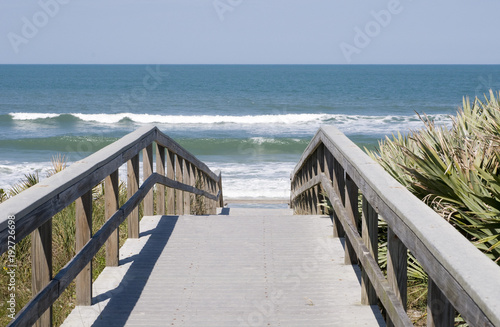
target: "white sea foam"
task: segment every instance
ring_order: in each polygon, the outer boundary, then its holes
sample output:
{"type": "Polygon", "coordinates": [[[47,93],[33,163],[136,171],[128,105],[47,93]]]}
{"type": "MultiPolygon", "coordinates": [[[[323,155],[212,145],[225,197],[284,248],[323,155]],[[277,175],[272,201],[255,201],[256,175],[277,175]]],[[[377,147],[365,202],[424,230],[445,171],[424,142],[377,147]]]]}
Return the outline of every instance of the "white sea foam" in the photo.
{"type": "Polygon", "coordinates": [[[25,113],[19,112],[21,113],[10,113],[10,116],[15,120],[35,120],[40,119],[55,118],[59,116],[60,116],[60,114],[50,113],[25,113]]]}
{"type": "MultiPolygon", "coordinates": [[[[321,113],[315,114],[297,114],[238,116],[230,115],[202,115],[198,116],[176,115],[157,115],[128,113],[106,114],[92,114],[74,113],[69,114],[83,121],[101,124],[114,124],[126,119],[138,124],[158,124],[167,128],[182,128],[186,125],[197,125],[202,129],[211,129],[215,128],[227,130],[238,129],[248,130],[256,134],[267,135],[271,133],[275,135],[280,133],[313,134],[320,125],[334,125],[347,134],[385,134],[400,131],[406,133],[408,130],[422,128],[423,124],[417,115],[404,115],[400,116],[394,115],[371,116],[365,115],[328,114],[321,113]]],[[[15,120],[56,119],[60,114],[50,113],[10,113],[11,117],[15,120]]],[[[451,126],[451,121],[449,115],[443,114],[428,115],[437,125],[451,126]]],[[[255,142],[260,142],[256,137],[255,142]]]]}
{"type": "MultiPolygon", "coordinates": [[[[245,164],[228,162],[226,163],[208,162],[207,165],[213,170],[221,170],[223,178],[223,192],[225,197],[232,198],[289,198],[290,190],[290,185],[289,176],[295,164],[294,162],[265,162],[245,164]]],[[[41,181],[47,177],[47,172],[51,167],[51,162],[20,163],[0,162],[0,188],[7,190],[20,181],[27,173],[38,173],[41,181]]],[[[126,165],[122,165],[119,170],[119,176],[122,181],[126,182],[127,171],[126,165]]],[[[143,180],[142,171],[142,161],[139,168],[141,181],[143,180]]]]}

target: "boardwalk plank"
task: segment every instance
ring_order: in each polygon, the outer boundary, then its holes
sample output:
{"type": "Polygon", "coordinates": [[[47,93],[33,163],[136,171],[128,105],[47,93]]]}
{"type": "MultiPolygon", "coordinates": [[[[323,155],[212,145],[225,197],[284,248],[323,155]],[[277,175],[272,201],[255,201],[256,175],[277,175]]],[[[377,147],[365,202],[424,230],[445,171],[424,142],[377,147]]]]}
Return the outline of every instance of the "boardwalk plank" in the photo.
{"type": "Polygon", "coordinates": [[[332,223],[329,217],[276,215],[250,213],[246,216],[240,211],[237,216],[162,216],[144,217],[141,221],[141,238],[129,239],[120,251],[120,267],[106,267],[93,286],[95,296],[92,307],[77,307],[66,320],[63,326],[244,326],[379,326],[384,324],[377,307],[360,305],[360,273],[356,266],[344,265],[344,250],[340,241],[331,236],[332,223]]]}

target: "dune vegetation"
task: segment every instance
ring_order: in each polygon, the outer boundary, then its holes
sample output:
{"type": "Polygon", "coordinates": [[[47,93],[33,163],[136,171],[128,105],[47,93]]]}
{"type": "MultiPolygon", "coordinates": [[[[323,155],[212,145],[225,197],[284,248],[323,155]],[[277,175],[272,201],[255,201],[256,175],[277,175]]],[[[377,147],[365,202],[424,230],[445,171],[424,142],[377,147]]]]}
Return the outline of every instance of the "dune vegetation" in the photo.
{"type": "Polygon", "coordinates": [[[463,105],[452,119],[452,127],[437,126],[424,116],[425,127],[405,135],[395,135],[380,142],[378,152],[368,151],[369,155],[377,161],[397,180],[454,226],[482,252],[500,265],[500,178],[499,174],[500,156],[500,94],[490,91],[489,96],[482,101],[478,97],[471,101],[466,97],[463,101],[463,105]]]}

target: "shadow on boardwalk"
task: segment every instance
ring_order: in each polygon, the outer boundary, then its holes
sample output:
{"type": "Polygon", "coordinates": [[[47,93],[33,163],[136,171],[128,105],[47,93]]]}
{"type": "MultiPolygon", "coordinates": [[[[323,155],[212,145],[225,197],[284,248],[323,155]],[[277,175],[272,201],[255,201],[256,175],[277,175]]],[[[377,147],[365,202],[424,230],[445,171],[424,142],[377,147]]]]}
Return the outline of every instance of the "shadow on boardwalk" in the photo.
{"type": "Polygon", "coordinates": [[[112,317],[112,325],[117,326],[121,326],[125,325],[133,309],[140,297],[157,261],[170,238],[178,220],[178,216],[163,216],[155,229],[140,233],[140,238],[150,235],[140,253],[120,260],[120,266],[132,262],[130,267],[117,288],[97,296],[93,300],[93,304],[97,304],[108,299],[109,301],[97,319],[92,325],[92,327],[110,327],[110,321],[102,317],[112,317]]]}

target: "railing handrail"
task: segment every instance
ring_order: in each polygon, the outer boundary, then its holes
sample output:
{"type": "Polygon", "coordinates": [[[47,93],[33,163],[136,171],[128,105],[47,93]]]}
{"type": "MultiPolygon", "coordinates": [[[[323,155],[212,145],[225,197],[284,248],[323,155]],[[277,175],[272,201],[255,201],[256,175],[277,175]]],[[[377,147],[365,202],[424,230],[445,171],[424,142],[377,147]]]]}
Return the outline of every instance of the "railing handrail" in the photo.
{"type": "Polygon", "coordinates": [[[87,191],[89,187],[79,187],[76,191],[75,186],[82,184],[95,186],[138,153],[149,144],[156,142],[189,161],[215,181],[219,182],[219,176],[213,172],[203,163],[173,140],[154,127],[145,126],[129,134],[89,156],[72,164],[61,172],[43,180],[26,190],[0,204],[0,211],[2,215],[0,219],[0,255],[7,250],[8,226],[8,216],[14,216],[16,227],[16,243],[38,228],[55,214],[80,197],[87,191]]]}
{"type": "Polygon", "coordinates": [[[51,315],[48,309],[75,278],[77,278],[77,304],[89,305],[91,301],[91,278],[90,269],[83,270],[106,242],[106,265],[118,265],[118,235],[116,230],[125,219],[129,218],[129,237],[139,237],[139,221],[138,204],[144,200],[144,215],[154,215],[153,187],[158,183],[170,189],[168,197],[165,197],[165,188],[157,189],[156,214],[165,214],[165,199],[168,206],[168,214],[191,214],[191,204],[198,200],[193,195],[198,195],[208,200],[206,206],[208,213],[215,214],[217,204],[223,204],[221,175],[213,172],[201,161],[155,127],[143,127],[127,135],[86,158],[76,162],[67,168],[0,204],[0,255],[11,245],[12,226],[8,225],[9,216],[15,217],[15,244],[32,233],[32,242],[33,280],[32,288],[38,292],[8,325],[11,326],[22,326],[34,324],[40,317],[42,325],[51,325],[51,315]],[[52,278],[52,257],[51,242],[52,217],[76,200],[76,255],[52,278]],[[92,189],[105,180],[105,223],[92,237],[92,189]],[[125,204],[118,208],[118,169],[127,162],[127,191],[128,199],[125,204]],[[144,172],[144,182],[139,188],[139,154],[143,150],[144,172]],[[156,142],[156,168],[157,172],[153,172],[153,142],[156,142]]]}
{"type": "MultiPolygon", "coordinates": [[[[354,182],[368,202],[384,219],[397,236],[422,265],[430,278],[462,316],[473,325],[490,326],[500,326],[500,268],[482,253],[453,227],[433,210],[413,195],[393,178],[377,163],[373,160],[334,126],[324,126],[319,129],[307,147],[291,175],[292,184],[291,203],[299,203],[301,194],[312,186],[322,184],[325,191],[336,199],[338,205],[344,206],[332,184],[336,172],[332,171],[323,174],[317,166],[317,174],[309,166],[315,158],[316,151],[321,145],[324,152],[328,151],[334,160],[343,168],[343,172],[354,182]]],[[[349,227],[349,222],[341,221],[344,226],[349,227]]]]}

